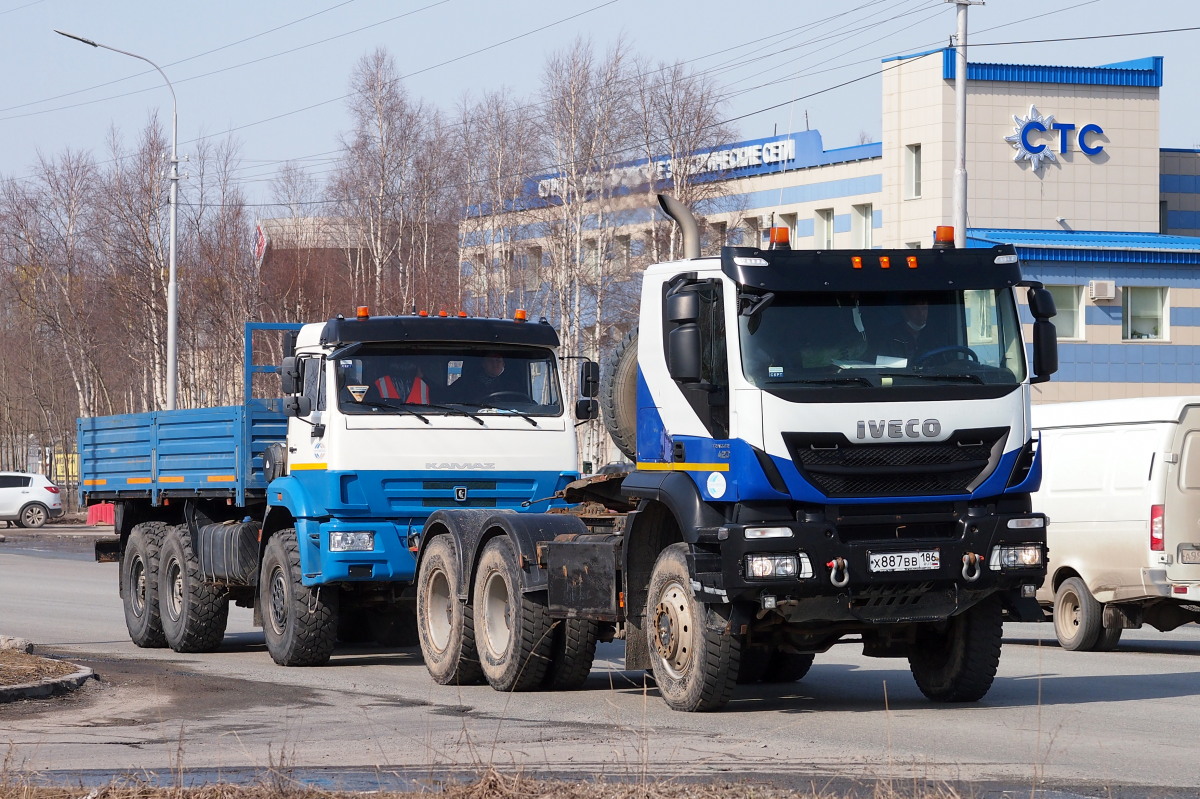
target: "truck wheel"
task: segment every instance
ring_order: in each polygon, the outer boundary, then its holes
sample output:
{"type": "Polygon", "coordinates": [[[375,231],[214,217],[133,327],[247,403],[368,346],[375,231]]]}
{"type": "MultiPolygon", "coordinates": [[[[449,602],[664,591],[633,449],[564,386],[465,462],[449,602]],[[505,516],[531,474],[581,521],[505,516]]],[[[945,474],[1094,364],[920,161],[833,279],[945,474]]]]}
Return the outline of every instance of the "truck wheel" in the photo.
{"type": "Polygon", "coordinates": [[[1094,647],[1102,631],[1102,606],[1094,599],[1081,578],[1071,577],[1064,581],[1057,589],[1054,600],[1053,617],[1055,633],[1062,648],[1072,651],[1087,651],[1094,647]]]}
{"type": "Polygon", "coordinates": [[[487,543],[479,560],[473,593],[475,629],[480,665],[488,682],[495,690],[507,692],[528,691],[540,687],[545,677],[552,653],[553,633],[547,607],[521,591],[520,568],[511,540],[505,536],[497,536],[487,543]]]}
{"type": "Polygon", "coordinates": [[[454,684],[465,685],[479,684],[484,679],[477,655],[472,607],[458,600],[462,580],[455,545],[450,535],[441,535],[429,543],[422,558],[418,578],[417,605],[417,621],[419,640],[426,668],[436,683],[444,685],[454,684]]]}
{"type": "Polygon", "coordinates": [[[598,634],[598,622],[582,619],[562,619],[554,623],[551,659],[543,684],[547,688],[553,690],[575,690],[582,687],[590,673],[594,661],[598,634]]]}
{"type": "Polygon", "coordinates": [[[665,701],[672,709],[689,712],[715,710],[726,704],[731,697],[740,669],[740,640],[730,632],[725,621],[717,617],[718,611],[697,600],[691,588],[691,579],[686,561],[687,543],[676,543],[664,549],[657,559],[650,580],[646,624],[651,661],[655,679],[665,701]]]}
{"type": "Polygon", "coordinates": [[[159,603],[159,586],[160,550],[167,525],[157,522],[147,522],[134,525],[127,540],[120,564],[120,591],[123,601],[125,621],[132,643],[143,648],[162,648],[167,643],[162,626],[159,603]]]}
{"type": "Polygon", "coordinates": [[[1092,651],[1102,652],[1113,651],[1117,648],[1123,632],[1123,628],[1102,628],[1101,632],[1092,648],[1092,651]]]}
{"type": "Polygon", "coordinates": [[[290,528],[277,531],[267,543],[262,560],[258,600],[262,603],[263,630],[267,649],[276,663],[283,666],[318,666],[327,663],[335,647],[340,593],[332,586],[303,586],[296,532],[290,528]]]}
{"type": "Polygon", "coordinates": [[[190,535],[185,524],[165,529],[162,539],[158,597],[162,625],[167,644],[176,652],[208,652],[216,650],[223,640],[228,618],[228,601],[225,589],[202,581],[198,559],[193,550],[190,535]]]}
{"type": "Polygon", "coordinates": [[[763,683],[791,683],[799,681],[808,673],[816,657],[811,653],[794,653],[776,649],[771,655],[762,679],[763,683]]]}
{"type": "Polygon", "coordinates": [[[604,423],[614,443],[627,459],[636,462],[637,388],[637,363],[638,329],[635,325],[616,346],[606,364],[606,369],[609,379],[603,386],[599,399],[604,423]]]}
{"type": "Polygon", "coordinates": [[[909,657],[910,669],[919,688],[928,699],[940,702],[972,702],[981,699],[988,692],[998,669],[1002,638],[1003,608],[998,595],[993,595],[945,623],[919,632],[913,652],[909,657]]]}

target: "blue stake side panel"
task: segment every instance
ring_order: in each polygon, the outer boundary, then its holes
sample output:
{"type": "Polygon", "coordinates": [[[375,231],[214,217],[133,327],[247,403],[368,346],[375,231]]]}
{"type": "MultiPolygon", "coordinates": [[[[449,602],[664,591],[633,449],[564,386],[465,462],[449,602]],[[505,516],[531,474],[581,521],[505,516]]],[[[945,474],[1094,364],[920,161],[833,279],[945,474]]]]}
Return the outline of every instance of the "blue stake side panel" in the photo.
{"type": "Polygon", "coordinates": [[[163,498],[196,496],[233,497],[239,506],[245,505],[247,497],[262,497],[266,489],[261,457],[268,444],[286,439],[286,417],[259,400],[246,405],[142,413],[79,419],[77,424],[80,461],[80,503],[112,499],[148,498],[157,506],[163,498]]]}

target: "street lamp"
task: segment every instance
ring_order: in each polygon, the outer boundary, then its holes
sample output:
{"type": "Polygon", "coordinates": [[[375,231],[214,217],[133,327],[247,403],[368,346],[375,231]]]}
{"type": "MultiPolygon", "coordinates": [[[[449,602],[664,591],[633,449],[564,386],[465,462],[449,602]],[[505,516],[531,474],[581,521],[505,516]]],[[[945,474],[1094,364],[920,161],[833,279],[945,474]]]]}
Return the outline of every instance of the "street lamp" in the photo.
{"type": "Polygon", "coordinates": [[[148,58],[56,29],[56,33],[96,48],[101,48],[144,61],[152,66],[163,77],[172,96],[172,137],[169,179],[169,259],[167,313],[167,360],[166,371],[167,393],[167,409],[172,410],[176,408],[177,385],[177,291],[176,268],[177,226],[177,194],[179,181],[177,147],[177,104],[173,87],[162,69],[148,58]]]}

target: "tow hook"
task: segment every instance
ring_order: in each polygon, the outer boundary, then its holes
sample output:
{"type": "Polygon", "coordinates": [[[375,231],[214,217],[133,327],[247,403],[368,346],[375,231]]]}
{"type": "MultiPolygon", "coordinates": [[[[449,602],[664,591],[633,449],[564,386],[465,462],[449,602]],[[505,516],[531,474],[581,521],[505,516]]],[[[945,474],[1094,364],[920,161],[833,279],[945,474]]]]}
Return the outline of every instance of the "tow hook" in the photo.
{"type": "Polygon", "coordinates": [[[969,582],[973,582],[979,579],[981,572],[981,564],[982,560],[980,556],[973,552],[969,552],[963,555],[963,562],[962,575],[965,580],[969,582]]]}
{"type": "Polygon", "coordinates": [[[832,585],[840,588],[846,586],[849,581],[848,567],[844,558],[839,557],[828,562],[826,566],[831,569],[831,573],[830,577],[832,585]]]}

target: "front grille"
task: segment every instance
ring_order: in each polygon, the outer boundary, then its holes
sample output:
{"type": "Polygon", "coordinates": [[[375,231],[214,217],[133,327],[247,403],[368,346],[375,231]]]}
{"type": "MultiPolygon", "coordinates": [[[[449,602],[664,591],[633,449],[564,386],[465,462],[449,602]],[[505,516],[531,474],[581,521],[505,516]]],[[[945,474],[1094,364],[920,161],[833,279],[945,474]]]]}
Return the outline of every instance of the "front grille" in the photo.
{"type": "Polygon", "coordinates": [[[947,440],[939,442],[894,442],[862,444],[851,443],[843,434],[784,433],[783,437],[795,464],[802,476],[831,498],[887,496],[928,496],[966,494],[994,469],[1008,433],[1007,427],[956,431],[947,440]]]}

